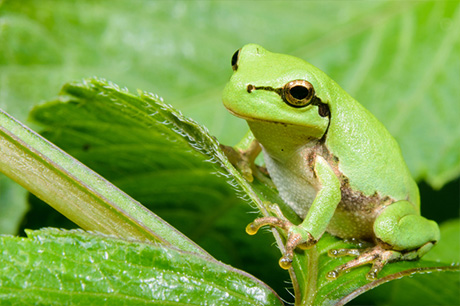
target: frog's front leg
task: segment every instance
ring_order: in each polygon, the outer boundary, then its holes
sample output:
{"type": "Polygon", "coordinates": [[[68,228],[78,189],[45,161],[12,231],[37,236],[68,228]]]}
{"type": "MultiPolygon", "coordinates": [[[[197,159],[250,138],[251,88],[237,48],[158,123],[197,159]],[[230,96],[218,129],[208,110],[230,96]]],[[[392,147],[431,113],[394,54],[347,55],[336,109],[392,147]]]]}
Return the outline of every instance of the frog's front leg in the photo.
{"type": "Polygon", "coordinates": [[[315,175],[318,179],[319,185],[319,189],[313,202],[303,222],[299,225],[295,225],[281,216],[275,217],[266,217],[257,219],[247,227],[247,232],[252,235],[256,233],[261,226],[268,225],[277,227],[287,232],[287,239],[285,247],[285,253],[279,262],[281,267],[285,269],[289,269],[293,260],[294,250],[298,247],[304,249],[308,248],[317,243],[325,231],[341,199],[340,183],[333,170],[323,157],[316,156],[313,166],[315,175]]]}
{"type": "Polygon", "coordinates": [[[253,182],[254,176],[261,180],[265,180],[263,174],[260,172],[266,173],[266,171],[262,171],[260,167],[255,164],[255,160],[261,151],[261,146],[258,140],[254,138],[254,136],[250,130],[249,130],[239,143],[233,147],[220,144],[221,149],[228,159],[232,165],[240,171],[244,178],[250,182],[253,182]]]}
{"type": "Polygon", "coordinates": [[[359,256],[327,274],[328,279],[335,279],[342,273],[351,269],[362,265],[372,263],[372,268],[366,276],[367,280],[373,280],[377,278],[377,274],[387,263],[404,260],[415,260],[421,257],[430,250],[435,243],[440,239],[440,232],[437,223],[427,219],[419,215],[414,205],[407,201],[398,201],[388,206],[379,214],[374,223],[374,231],[378,245],[373,248],[365,250],[348,249],[330,250],[329,255],[333,257],[348,256],[359,256]]]}

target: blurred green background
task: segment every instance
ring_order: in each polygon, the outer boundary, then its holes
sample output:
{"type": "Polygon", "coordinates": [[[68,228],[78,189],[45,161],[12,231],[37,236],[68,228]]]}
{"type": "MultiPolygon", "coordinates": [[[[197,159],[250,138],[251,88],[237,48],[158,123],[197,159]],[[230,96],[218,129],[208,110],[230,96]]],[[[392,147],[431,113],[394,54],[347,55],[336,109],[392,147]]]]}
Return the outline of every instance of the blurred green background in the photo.
{"type": "MultiPolygon", "coordinates": [[[[230,115],[221,104],[221,92],[231,74],[230,60],[233,53],[244,44],[252,42],[260,44],[271,51],[291,54],[307,60],[324,71],[380,119],[398,140],[411,171],[420,183],[423,214],[439,222],[458,217],[460,198],[460,126],[458,118],[460,111],[460,5],[457,1],[167,1],[22,0],[0,1],[0,108],[40,131],[40,126],[26,120],[31,106],[54,99],[64,83],[91,76],[105,78],[134,92],[138,89],[154,92],[181,111],[207,127],[224,144],[235,144],[247,130],[245,122],[230,115]]],[[[0,175],[0,233],[16,234],[27,209],[25,191],[0,175]]],[[[174,217],[168,219],[174,226],[174,217]]]]}

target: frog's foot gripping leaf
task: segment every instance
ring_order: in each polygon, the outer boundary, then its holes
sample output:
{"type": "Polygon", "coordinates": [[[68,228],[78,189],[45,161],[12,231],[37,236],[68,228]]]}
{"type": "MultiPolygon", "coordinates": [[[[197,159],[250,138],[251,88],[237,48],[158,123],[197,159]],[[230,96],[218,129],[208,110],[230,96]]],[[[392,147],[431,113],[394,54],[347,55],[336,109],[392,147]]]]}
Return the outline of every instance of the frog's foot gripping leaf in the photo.
{"type": "Polygon", "coordinates": [[[253,175],[258,176],[258,171],[260,170],[264,173],[268,173],[260,169],[255,164],[255,160],[261,151],[261,147],[259,141],[253,140],[247,148],[243,149],[236,147],[227,146],[221,144],[220,147],[231,163],[233,165],[241,172],[244,178],[250,182],[254,181],[253,180],[253,175]]]}
{"type": "Polygon", "coordinates": [[[221,143],[220,147],[221,149],[227,157],[231,164],[239,170],[245,179],[252,183],[253,180],[253,164],[249,161],[244,152],[240,150],[230,146],[222,145],[221,143]]]}
{"type": "Polygon", "coordinates": [[[367,264],[372,264],[372,267],[366,275],[366,279],[370,281],[377,279],[377,275],[387,263],[408,260],[416,260],[422,256],[432,248],[433,244],[434,243],[428,242],[420,248],[412,251],[405,252],[388,249],[384,249],[382,246],[378,245],[371,248],[363,249],[335,249],[327,251],[330,257],[357,256],[356,258],[344,264],[329,272],[326,277],[331,280],[338,278],[342,274],[354,268],[367,264]]]}
{"type": "Polygon", "coordinates": [[[293,263],[294,250],[298,247],[302,249],[307,249],[313,246],[317,242],[310,233],[299,226],[295,225],[285,218],[285,217],[281,215],[277,217],[272,216],[259,218],[255,220],[246,227],[246,232],[250,235],[256,234],[259,229],[263,226],[267,225],[279,228],[287,233],[287,240],[285,246],[285,251],[283,257],[279,260],[279,264],[281,268],[285,269],[289,269],[293,263]]]}
{"type": "Polygon", "coordinates": [[[357,256],[356,258],[338,267],[334,270],[329,272],[326,277],[331,280],[338,278],[343,273],[359,266],[372,263],[372,268],[366,275],[367,280],[375,280],[379,271],[390,261],[398,261],[401,257],[401,253],[396,251],[384,249],[378,245],[369,249],[337,249],[329,250],[328,254],[330,257],[357,256]]]}

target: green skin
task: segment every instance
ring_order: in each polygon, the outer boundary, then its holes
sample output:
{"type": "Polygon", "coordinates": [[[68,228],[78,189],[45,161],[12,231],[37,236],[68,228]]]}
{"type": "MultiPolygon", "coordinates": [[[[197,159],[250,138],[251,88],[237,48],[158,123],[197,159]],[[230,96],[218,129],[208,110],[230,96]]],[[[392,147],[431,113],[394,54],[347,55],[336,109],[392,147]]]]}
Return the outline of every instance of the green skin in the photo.
{"type": "Polygon", "coordinates": [[[361,255],[327,275],[333,280],[342,272],[363,264],[374,263],[367,279],[374,279],[378,271],[388,262],[400,260],[415,260],[425,253],[441,238],[437,224],[420,216],[420,206],[419,191],[404,161],[398,144],[383,125],[368,111],[318,68],[300,59],[287,55],[272,53],[255,44],[243,46],[232,60],[234,73],[224,90],[223,99],[225,107],[233,114],[246,120],[254,136],[261,145],[267,169],[282,198],[304,221],[299,225],[293,225],[282,216],[261,218],[250,224],[248,230],[252,235],[263,225],[277,226],[285,230],[288,236],[285,253],[279,264],[284,268],[289,268],[295,247],[309,248],[317,242],[325,231],[342,238],[354,238],[373,241],[376,247],[365,252],[338,250],[331,252],[330,256],[361,255]],[[281,92],[285,85],[294,80],[306,80],[313,86],[314,94],[307,104],[295,108],[281,92]]]}

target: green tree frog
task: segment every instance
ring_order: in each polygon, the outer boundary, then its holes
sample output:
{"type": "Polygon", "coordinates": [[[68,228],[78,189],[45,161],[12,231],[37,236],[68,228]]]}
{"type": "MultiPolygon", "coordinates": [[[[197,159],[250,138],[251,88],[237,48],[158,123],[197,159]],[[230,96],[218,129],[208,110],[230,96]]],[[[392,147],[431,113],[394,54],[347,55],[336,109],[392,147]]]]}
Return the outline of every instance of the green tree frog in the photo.
{"type": "Polygon", "coordinates": [[[248,233],[255,234],[261,226],[268,225],[278,227],[288,234],[283,256],[279,265],[287,270],[291,265],[295,248],[309,248],[316,244],[325,231],[341,238],[353,238],[372,241],[375,246],[366,250],[342,249],[329,251],[331,256],[354,255],[358,257],[328,273],[328,278],[335,279],[343,272],[364,264],[373,264],[367,279],[374,279],[386,263],[401,260],[415,260],[424,255],[441,238],[437,223],[420,216],[420,202],[418,188],[404,161],[398,144],[383,125],[367,110],[324,73],[307,62],[292,56],[269,52],[257,44],[249,44],[237,51],[232,58],[233,74],[223,93],[224,106],[233,114],[246,120],[257,142],[262,150],[267,170],[281,197],[303,220],[300,225],[294,225],[281,215],[258,218],[247,227],[248,233]]]}

